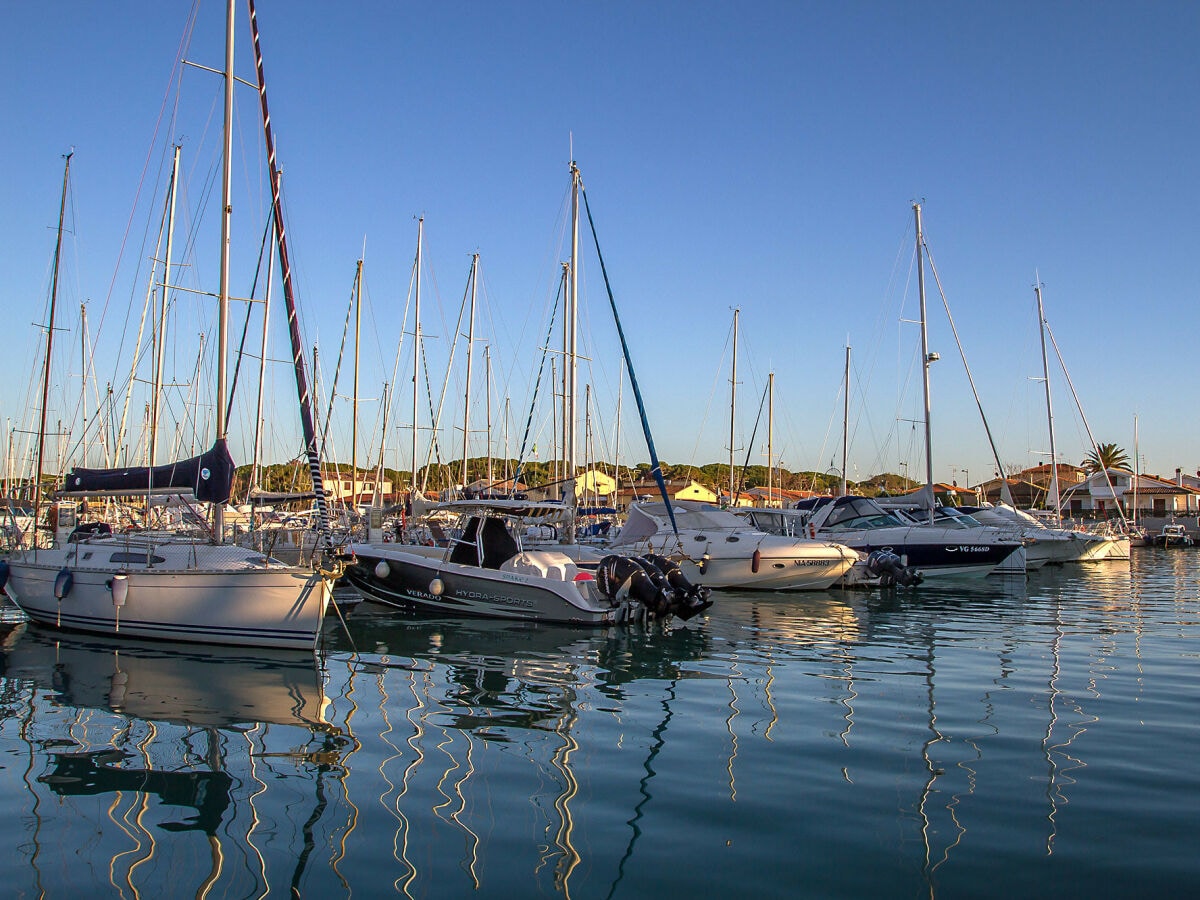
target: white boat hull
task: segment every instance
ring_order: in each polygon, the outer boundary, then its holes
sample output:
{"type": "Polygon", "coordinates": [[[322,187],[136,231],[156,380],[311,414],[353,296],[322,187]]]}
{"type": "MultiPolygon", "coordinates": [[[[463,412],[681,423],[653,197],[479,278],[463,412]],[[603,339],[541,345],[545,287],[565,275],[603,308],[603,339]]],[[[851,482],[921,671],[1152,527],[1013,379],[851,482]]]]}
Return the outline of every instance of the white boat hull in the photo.
{"type": "MultiPolygon", "coordinates": [[[[700,555],[690,555],[678,562],[688,582],[716,589],[783,591],[825,590],[837,583],[858,561],[857,553],[841,545],[822,541],[784,540],[789,546],[768,546],[765,552],[760,548],[757,562],[750,550],[727,556],[718,555],[723,547],[715,541],[705,544],[700,555]]],[[[680,542],[671,535],[658,535],[634,548],[632,552],[641,553],[643,547],[673,558],[678,554],[680,542]]],[[[772,538],[763,543],[775,544],[777,539],[772,538]]]]}
{"type": "Polygon", "coordinates": [[[5,589],[10,599],[37,623],[51,627],[97,634],[230,645],[300,649],[315,648],[331,593],[327,579],[313,570],[273,563],[256,567],[175,567],[168,563],[159,567],[131,566],[124,570],[127,590],[119,605],[112,585],[121,570],[109,565],[88,565],[76,546],[63,550],[42,550],[9,560],[9,576],[5,589]],[[56,582],[64,569],[71,573],[72,585],[61,599],[56,594],[56,582]]]}

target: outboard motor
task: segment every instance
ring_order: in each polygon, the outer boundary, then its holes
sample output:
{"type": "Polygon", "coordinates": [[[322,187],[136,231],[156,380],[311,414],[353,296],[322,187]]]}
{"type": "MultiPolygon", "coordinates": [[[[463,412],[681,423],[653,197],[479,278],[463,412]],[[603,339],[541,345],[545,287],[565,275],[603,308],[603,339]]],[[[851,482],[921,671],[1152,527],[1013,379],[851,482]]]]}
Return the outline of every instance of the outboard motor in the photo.
{"type": "Polygon", "coordinates": [[[711,588],[690,583],[677,562],[661,555],[649,553],[640,558],[660,572],[677,597],[677,607],[674,611],[679,618],[685,621],[711,607],[713,602],[710,598],[711,588]]]}
{"type": "Polygon", "coordinates": [[[904,586],[914,586],[920,584],[923,579],[923,575],[913,567],[904,566],[899,556],[890,550],[881,549],[870,552],[866,561],[866,569],[874,576],[879,577],[882,586],[887,587],[897,584],[904,586]]]}
{"type": "Polygon", "coordinates": [[[656,582],[649,564],[635,557],[627,557],[613,554],[602,558],[596,570],[596,583],[600,591],[611,600],[618,603],[631,599],[640,604],[654,619],[664,619],[673,613],[676,605],[675,592],[664,582],[656,582]]]}

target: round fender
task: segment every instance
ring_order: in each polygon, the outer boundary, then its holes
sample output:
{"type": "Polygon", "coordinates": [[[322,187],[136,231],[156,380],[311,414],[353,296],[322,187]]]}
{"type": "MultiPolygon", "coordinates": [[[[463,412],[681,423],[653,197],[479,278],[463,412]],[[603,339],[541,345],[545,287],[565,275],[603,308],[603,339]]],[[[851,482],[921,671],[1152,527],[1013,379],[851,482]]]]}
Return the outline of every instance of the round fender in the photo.
{"type": "Polygon", "coordinates": [[[433,578],[429,585],[429,592],[435,596],[441,596],[445,589],[444,582],[439,578],[433,578]]]}
{"type": "Polygon", "coordinates": [[[390,566],[386,560],[380,560],[374,568],[374,576],[380,580],[386,580],[390,574],[390,566]]]}
{"type": "Polygon", "coordinates": [[[58,573],[54,582],[54,594],[57,600],[63,600],[70,592],[73,585],[73,576],[69,569],[64,566],[58,573]]]}

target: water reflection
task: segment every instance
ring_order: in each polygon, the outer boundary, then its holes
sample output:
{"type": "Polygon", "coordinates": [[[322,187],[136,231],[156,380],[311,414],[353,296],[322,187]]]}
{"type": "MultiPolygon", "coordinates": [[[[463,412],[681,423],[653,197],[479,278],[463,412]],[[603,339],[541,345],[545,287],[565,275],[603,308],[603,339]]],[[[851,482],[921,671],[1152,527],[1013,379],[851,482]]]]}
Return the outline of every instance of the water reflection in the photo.
{"type": "MultiPolygon", "coordinates": [[[[343,739],[326,719],[322,672],[310,653],[228,651],[49,633],[20,624],[4,640],[2,670],[7,695],[23,699],[19,732],[26,752],[22,818],[32,824],[28,853],[39,887],[43,885],[44,860],[54,860],[63,847],[76,848],[89,872],[107,872],[107,886],[132,896],[177,894],[182,888],[201,896],[223,878],[235,892],[260,893],[269,882],[268,845],[280,826],[290,827],[263,798],[271,787],[302,769],[336,766],[343,739]],[[278,746],[275,736],[286,736],[286,745],[278,746]]],[[[292,880],[303,877],[303,866],[289,853],[292,880]]],[[[315,805],[289,789],[290,800],[315,805]]]]}
{"type": "MultiPolygon", "coordinates": [[[[1198,783],[1186,761],[1194,749],[1177,728],[1195,702],[1196,570],[1184,569],[1179,591],[1165,589],[1157,567],[1135,563],[912,591],[786,595],[725,594],[704,621],[667,631],[600,630],[354,612],[347,635],[333,630],[324,657],[252,658],[14,630],[0,656],[0,814],[24,828],[4,877],[19,873],[24,894],[62,892],[61,846],[70,846],[81,865],[70,876],[104,893],[258,896],[290,887],[303,894],[635,896],[781,892],[780,886],[810,885],[819,895],[963,895],[1002,885],[1011,893],[1035,893],[1050,868],[1093,892],[1107,885],[1087,873],[1113,855],[1112,829],[1136,860],[1194,875],[1195,864],[1162,860],[1163,835],[1193,833],[1176,798],[1198,783]]],[[[1167,571],[1199,554],[1163,558],[1167,571]]]]}
{"type": "MultiPolygon", "coordinates": [[[[529,777],[534,787],[527,800],[536,817],[528,833],[537,849],[532,865],[535,877],[546,874],[554,890],[569,898],[582,855],[577,845],[575,811],[581,788],[577,767],[581,752],[590,763],[592,750],[581,745],[582,717],[620,721],[629,686],[636,682],[666,682],[665,696],[678,681],[696,676],[685,664],[703,658],[713,640],[705,629],[684,627],[672,631],[602,630],[480,620],[439,620],[365,611],[350,620],[352,644],[362,650],[346,660],[358,685],[354,691],[357,715],[367,713],[367,688],[374,691],[371,713],[389,749],[376,763],[384,786],[377,803],[393,820],[393,858],[403,869],[394,889],[409,896],[418,880],[438,879],[436,870],[421,871],[418,863],[432,826],[457,835],[458,869],[466,875],[472,889],[481,889],[481,813],[477,798],[498,790],[479,769],[479,757],[498,752],[520,756],[529,771],[514,773],[517,779],[529,777]],[[395,741],[399,724],[408,737],[395,741]]],[[[670,715],[669,708],[642,765],[642,795],[670,715]]],[[[638,812],[635,808],[629,829],[636,835],[638,812]]]]}

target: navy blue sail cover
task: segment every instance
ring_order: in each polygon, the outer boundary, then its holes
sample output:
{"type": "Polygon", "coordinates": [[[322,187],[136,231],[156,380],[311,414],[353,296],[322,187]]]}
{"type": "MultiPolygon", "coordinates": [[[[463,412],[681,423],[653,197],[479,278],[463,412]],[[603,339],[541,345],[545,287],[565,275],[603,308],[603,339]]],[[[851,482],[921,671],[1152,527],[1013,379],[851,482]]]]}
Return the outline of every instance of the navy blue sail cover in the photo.
{"type": "Polygon", "coordinates": [[[197,457],[155,467],[130,467],[114,469],[73,468],[67,477],[64,493],[87,492],[115,494],[134,494],[151,490],[159,491],[177,489],[181,492],[190,491],[201,502],[226,503],[231,496],[235,467],[224,438],[216,441],[212,448],[197,457]]]}

